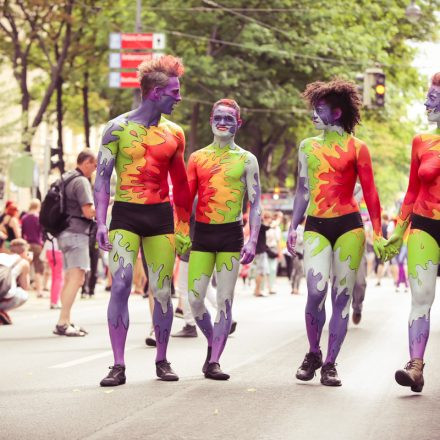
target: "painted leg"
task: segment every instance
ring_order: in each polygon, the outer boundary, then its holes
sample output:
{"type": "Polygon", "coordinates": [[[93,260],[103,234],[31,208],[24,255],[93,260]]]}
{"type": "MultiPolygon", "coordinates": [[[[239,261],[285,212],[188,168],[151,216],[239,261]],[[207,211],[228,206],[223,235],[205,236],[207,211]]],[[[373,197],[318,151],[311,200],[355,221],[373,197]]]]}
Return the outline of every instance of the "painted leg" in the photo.
{"type": "Polygon", "coordinates": [[[336,242],[334,248],[332,270],[333,275],[332,290],[332,317],[329,324],[329,336],[328,351],[325,363],[334,364],[346,335],[349,315],[350,304],[356,279],[356,274],[360,264],[365,248],[365,234],[363,228],[358,228],[341,235],[336,242]]]}
{"type": "Polygon", "coordinates": [[[426,232],[418,230],[412,230],[409,237],[408,244],[408,267],[412,298],[412,305],[409,320],[409,350],[411,359],[423,359],[430,328],[430,310],[434,300],[437,271],[440,258],[440,251],[436,241],[426,232]]]}
{"type": "Polygon", "coordinates": [[[112,244],[112,249],[109,254],[109,266],[112,276],[112,280],[111,295],[108,308],[108,323],[110,336],[114,357],[114,361],[115,365],[125,365],[124,354],[126,338],[129,325],[128,298],[130,294],[133,274],[133,269],[140,243],[140,239],[138,235],[128,231],[118,229],[110,232],[110,240],[112,244]]]}
{"type": "Polygon", "coordinates": [[[213,327],[210,315],[204,303],[206,294],[215,263],[216,253],[196,251],[191,251],[189,263],[188,288],[188,296],[191,309],[197,325],[205,336],[207,340],[209,354],[211,350],[213,334],[213,327]]]}
{"type": "Polygon", "coordinates": [[[171,283],[175,257],[174,234],[165,234],[151,237],[146,237],[142,238],[142,243],[143,251],[148,269],[149,285],[154,298],[153,322],[156,339],[156,364],[166,360],[166,352],[172,324],[173,316],[173,309],[171,301],[171,283]]]}
{"type": "Polygon", "coordinates": [[[219,252],[216,257],[217,287],[217,314],[214,325],[213,332],[212,352],[211,354],[210,363],[214,362],[218,363],[225,346],[231,328],[232,320],[232,314],[231,310],[235,286],[237,280],[239,268],[240,253],[236,252],[219,252]]]}
{"type": "Polygon", "coordinates": [[[327,293],[331,262],[331,257],[332,251],[330,243],[325,237],[318,233],[311,231],[306,231],[304,235],[304,265],[306,276],[308,295],[305,311],[306,329],[310,347],[310,352],[320,354],[320,341],[322,330],[326,320],[325,305],[325,301],[327,293]]]}

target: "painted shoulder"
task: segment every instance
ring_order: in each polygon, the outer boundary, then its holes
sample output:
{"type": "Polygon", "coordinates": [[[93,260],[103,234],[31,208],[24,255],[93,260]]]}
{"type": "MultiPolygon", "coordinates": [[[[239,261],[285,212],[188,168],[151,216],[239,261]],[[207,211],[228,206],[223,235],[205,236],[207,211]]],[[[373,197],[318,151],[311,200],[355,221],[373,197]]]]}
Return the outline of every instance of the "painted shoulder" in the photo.
{"type": "Polygon", "coordinates": [[[310,137],[302,140],[299,145],[298,149],[301,151],[307,150],[307,149],[311,147],[314,142],[321,142],[324,140],[323,139],[322,135],[317,135],[319,136],[310,137]]]}
{"type": "Polygon", "coordinates": [[[171,121],[163,116],[162,115],[160,122],[161,125],[165,125],[172,133],[176,135],[180,135],[184,136],[184,132],[183,130],[178,124],[171,121]]]}
{"type": "Polygon", "coordinates": [[[117,132],[122,132],[126,123],[126,113],[121,115],[120,115],[113,119],[108,122],[105,127],[103,133],[102,141],[102,145],[107,145],[112,142],[118,141],[119,137],[117,132]]]}

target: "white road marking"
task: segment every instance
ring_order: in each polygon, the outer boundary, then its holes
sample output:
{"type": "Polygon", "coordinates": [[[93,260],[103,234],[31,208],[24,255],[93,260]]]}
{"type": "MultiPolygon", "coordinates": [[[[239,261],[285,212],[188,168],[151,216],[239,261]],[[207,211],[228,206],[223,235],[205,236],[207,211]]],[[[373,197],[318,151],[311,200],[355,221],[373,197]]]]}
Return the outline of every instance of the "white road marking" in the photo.
{"type": "MultiPolygon", "coordinates": [[[[88,356],[80,358],[70,361],[50,366],[47,368],[53,369],[57,369],[66,368],[93,361],[93,360],[109,356],[113,354],[112,350],[107,350],[107,351],[88,356]]],[[[136,348],[139,348],[139,346],[130,346],[125,349],[125,352],[132,350],[136,348]]]]}

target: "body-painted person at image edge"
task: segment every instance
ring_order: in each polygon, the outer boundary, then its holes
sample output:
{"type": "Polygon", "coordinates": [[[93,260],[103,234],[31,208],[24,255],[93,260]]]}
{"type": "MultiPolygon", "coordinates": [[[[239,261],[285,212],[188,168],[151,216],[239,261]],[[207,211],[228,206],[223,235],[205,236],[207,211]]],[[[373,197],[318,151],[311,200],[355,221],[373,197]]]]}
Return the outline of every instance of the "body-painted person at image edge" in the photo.
{"type": "Polygon", "coordinates": [[[188,165],[188,177],[192,201],[198,193],[195,230],[189,265],[188,289],[190,305],[197,324],[208,341],[207,357],[202,369],[206,378],[217,380],[227,380],[230,376],[221,370],[219,360],[224,348],[231,328],[233,295],[240,263],[247,264],[254,259],[260,224],[260,196],[259,167],[254,155],[235,144],[234,137],[241,124],[239,107],[234,100],[222,99],[213,105],[210,121],[214,139],[210,145],[191,154],[188,165]],[[204,303],[207,288],[215,266],[216,271],[218,312],[214,324],[204,303]],[[247,192],[250,204],[250,238],[243,248],[242,207],[245,192],[247,192]]]}
{"type": "Polygon", "coordinates": [[[304,237],[304,263],[308,293],[305,315],[306,327],[310,348],[296,374],[299,380],[307,381],[313,378],[317,369],[321,367],[321,384],[329,386],[340,386],[341,382],[336,371],[335,362],[347,332],[350,305],[357,272],[364,251],[365,235],[358,205],[354,199],[353,192],[356,181],[359,177],[373,227],[374,235],[374,249],[377,255],[384,257],[384,242],[381,231],[381,208],[374,180],[370,154],[365,143],[353,136],[353,131],[360,118],[359,109],[361,104],[355,84],[337,79],[327,83],[315,82],[308,85],[303,95],[313,109],[313,122],[316,128],[324,131],[321,135],[303,140],[299,146],[298,169],[298,181],[287,245],[290,252],[295,254],[296,228],[306,212],[307,216],[304,237]],[[321,334],[326,320],[325,306],[329,277],[331,281],[332,316],[329,325],[328,351],[324,364],[320,347],[321,334]]]}
{"type": "Polygon", "coordinates": [[[416,135],[413,140],[410,172],[408,188],[399,215],[396,228],[385,247],[394,254],[398,254],[403,242],[405,232],[411,222],[408,243],[408,271],[412,297],[412,304],[409,319],[409,345],[410,359],[405,368],[395,373],[395,379],[401,386],[409,386],[413,392],[421,392],[424,385],[423,371],[424,365],[423,360],[430,329],[430,310],[434,300],[437,276],[440,259],[440,72],[435,74],[428,92],[425,105],[429,122],[438,125],[433,133],[416,135]]]}
{"type": "Polygon", "coordinates": [[[181,99],[179,78],[183,73],[183,66],[180,59],[168,55],[142,62],[138,69],[142,100],[137,109],[119,116],[109,122],[105,128],[98,159],[98,168],[94,194],[98,226],[97,239],[100,248],[109,252],[109,264],[113,280],[108,311],[108,325],[114,357],[114,363],[107,377],[101,381],[101,386],[113,386],[125,383],[125,363],[124,359],[125,343],[129,324],[128,303],[132,282],[134,265],[141,245],[146,260],[150,285],[154,298],[153,323],[157,342],[156,375],[163,380],[172,381],[179,380],[165,357],[172,323],[171,284],[176,249],[178,253],[185,252],[190,245],[189,234],[189,190],[183,155],[185,144],[184,133],[179,126],[165,118],[161,114],[171,114],[174,107],[181,99]],[[114,167],[117,175],[116,193],[109,234],[106,225],[106,217],[110,194],[110,179],[114,167]],[[168,172],[171,176],[176,220],[174,225],[172,208],[169,201],[168,172]]]}

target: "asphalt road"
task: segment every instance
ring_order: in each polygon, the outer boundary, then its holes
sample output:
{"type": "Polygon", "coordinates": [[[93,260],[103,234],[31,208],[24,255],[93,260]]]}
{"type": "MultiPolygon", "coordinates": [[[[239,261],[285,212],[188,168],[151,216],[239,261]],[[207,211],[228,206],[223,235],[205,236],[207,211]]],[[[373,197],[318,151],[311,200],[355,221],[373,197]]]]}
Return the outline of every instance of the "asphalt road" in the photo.
{"type": "MultiPolygon", "coordinates": [[[[293,376],[307,349],[303,314],[306,295],[291,296],[286,280],[280,279],[278,294],[265,298],[254,298],[249,290],[239,289],[234,306],[234,317],[238,322],[237,331],[229,340],[221,363],[223,369],[232,375],[228,383],[206,380],[201,373],[205,352],[205,339],[201,336],[191,339],[171,338],[168,357],[180,378],[179,382],[165,383],[155,379],[154,350],[145,346],[144,341],[150,322],[147,301],[134,295],[130,301],[131,324],[127,342],[127,384],[116,388],[101,388],[98,383],[107,373],[112,358],[106,323],[107,292],[100,292],[94,300],[79,300],[75,306],[74,319],[91,333],[84,338],[68,338],[51,335],[58,313],[47,308],[49,300],[33,299],[12,314],[14,326],[0,326],[0,439],[162,439],[166,440],[247,439],[403,440],[407,439],[432,440],[440,439],[440,305],[433,303],[431,336],[425,360],[425,387],[421,395],[396,385],[393,372],[408,361],[406,324],[410,300],[410,293],[395,293],[388,279],[380,289],[369,284],[362,322],[357,326],[351,325],[339,358],[338,372],[344,386],[338,388],[323,387],[317,378],[307,383],[298,382],[293,376]]],[[[182,328],[183,320],[174,318],[173,331],[182,328]]],[[[328,334],[324,332],[323,339],[325,348],[328,334]]],[[[327,299],[327,316],[331,308],[327,299]]]]}

